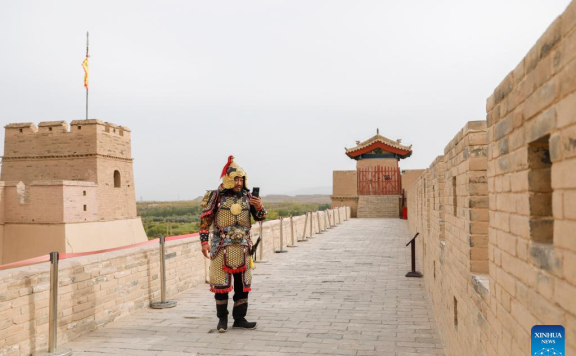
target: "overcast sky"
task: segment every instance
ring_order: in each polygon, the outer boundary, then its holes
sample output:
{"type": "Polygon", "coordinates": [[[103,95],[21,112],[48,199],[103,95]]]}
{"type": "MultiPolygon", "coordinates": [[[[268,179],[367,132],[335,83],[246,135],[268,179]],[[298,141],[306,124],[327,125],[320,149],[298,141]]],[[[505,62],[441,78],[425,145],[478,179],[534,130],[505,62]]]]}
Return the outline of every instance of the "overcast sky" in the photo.
{"type": "Polygon", "coordinates": [[[0,8],[0,124],[84,119],[85,95],[81,63],[85,55],[85,32],[90,30],[90,117],[130,127],[131,131],[137,199],[170,200],[194,198],[217,186],[219,174],[230,153],[249,174],[250,186],[260,186],[262,195],[303,192],[308,188],[332,186],[332,171],[355,169],[355,162],[346,157],[343,149],[372,136],[378,127],[383,135],[413,145],[413,156],[400,162],[403,169],[426,168],[467,121],[485,119],[485,101],[502,79],[515,67],[555,18],[563,12],[570,0],[398,1],[277,0],[255,1],[3,1],[0,8]]]}

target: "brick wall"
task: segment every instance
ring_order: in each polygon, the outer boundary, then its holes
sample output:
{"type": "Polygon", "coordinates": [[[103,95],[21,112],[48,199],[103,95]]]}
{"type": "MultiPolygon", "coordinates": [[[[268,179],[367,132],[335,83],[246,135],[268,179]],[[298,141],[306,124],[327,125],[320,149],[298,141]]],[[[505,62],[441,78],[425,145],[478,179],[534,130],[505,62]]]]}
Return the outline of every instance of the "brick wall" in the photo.
{"type": "Polygon", "coordinates": [[[348,207],[351,209],[351,216],[355,218],[357,217],[358,207],[358,203],[359,197],[357,196],[352,197],[346,196],[331,196],[331,208],[348,207]]]}
{"type": "Polygon", "coordinates": [[[357,165],[356,163],[357,168],[362,168],[379,166],[388,167],[398,168],[398,160],[395,158],[368,158],[370,159],[365,159],[357,160],[357,165]]]}
{"type": "Polygon", "coordinates": [[[63,183],[63,208],[64,222],[69,223],[93,221],[97,221],[99,217],[98,204],[97,188],[96,184],[89,182],[72,182],[68,181],[63,183]]]}
{"type": "Polygon", "coordinates": [[[30,184],[9,182],[4,184],[4,198],[1,204],[6,213],[1,222],[14,223],[60,223],[93,221],[97,220],[96,184],[89,182],[63,181],[36,181],[30,184]],[[83,210],[86,204],[86,211],[83,210]]]}
{"type": "Polygon", "coordinates": [[[70,158],[47,158],[40,161],[35,161],[31,164],[32,161],[27,159],[23,160],[12,160],[4,158],[2,161],[1,181],[14,182],[22,181],[26,184],[36,181],[49,180],[68,180],[79,181],[96,182],[97,178],[97,162],[92,158],[86,158],[80,157],[70,158]]]}
{"type": "Polygon", "coordinates": [[[99,218],[103,220],[131,218],[137,216],[135,191],[132,162],[123,161],[115,159],[101,158],[98,162],[97,180],[98,186],[97,190],[99,218]],[[114,176],[116,170],[120,177],[120,187],[115,187],[114,176]]]}
{"type": "Polygon", "coordinates": [[[333,196],[357,196],[357,170],[350,170],[348,171],[333,171],[333,196]]]}
{"type": "Polygon", "coordinates": [[[425,170],[419,169],[415,170],[402,170],[402,176],[401,174],[402,184],[402,188],[406,190],[409,189],[420,176],[424,171],[425,170]]]}
{"type": "Polygon", "coordinates": [[[412,232],[420,232],[417,248],[418,268],[423,272],[425,285],[433,304],[436,318],[448,355],[495,355],[510,356],[530,354],[530,329],[536,324],[560,324],[566,328],[566,354],[576,354],[576,214],[576,125],[576,2],[572,2],[565,11],[549,28],[527,55],[496,89],[487,102],[487,121],[468,123],[446,147],[444,155],[435,160],[407,191],[409,224],[412,232]]]}
{"type": "Polygon", "coordinates": [[[486,306],[485,299],[488,295],[487,235],[488,225],[486,166],[486,122],[469,122],[446,147],[443,155],[436,158],[407,191],[409,225],[412,233],[421,233],[417,240],[417,268],[424,273],[425,284],[431,298],[440,332],[444,340],[448,355],[485,355],[488,336],[486,306]],[[479,222],[485,225],[476,226],[479,222]]]}
{"type": "Polygon", "coordinates": [[[445,175],[444,194],[446,198],[445,225],[446,239],[458,245],[456,249],[464,255],[459,258],[466,271],[488,273],[488,256],[487,239],[488,231],[487,180],[486,175],[487,166],[486,121],[472,121],[467,124],[446,147],[444,151],[444,165],[445,175]]]}
{"type": "MultiPolygon", "coordinates": [[[[118,251],[69,259],[60,261],[58,343],[63,343],[140,309],[148,307],[151,302],[160,299],[158,245],[155,244],[118,251]]],[[[47,346],[48,327],[49,267],[48,262],[36,265],[0,271],[0,355],[26,355],[35,350],[45,350],[47,346]]],[[[207,275],[208,261],[202,255],[198,237],[167,242],[166,255],[167,296],[171,298],[188,288],[204,283],[207,275]]],[[[280,224],[278,220],[263,223],[264,259],[280,247],[280,224]]],[[[300,240],[304,231],[304,216],[295,216],[293,220],[294,233],[300,240]]],[[[313,233],[318,232],[318,217],[320,217],[320,226],[324,229],[324,212],[313,212],[313,233]]],[[[290,241],[291,232],[289,219],[283,219],[284,248],[290,241]]],[[[350,217],[350,209],[341,208],[328,214],[339,214],[342,221],[350,217]]],[[[253,240],[259,236],[259,225],[254,225],[253,230],[253,240]]],[[[213,297],[206,285],[206,298],[213,297]]],[[[256,273],[254,288],[258,288],[258,278],[256,273]]],[[[299,253],[296,248],[289,253],[299,253]]],[[[306,237],[310,236],[307,226],[306,237]]]]}
{"type": "Polygon", "coordinates": [[[400,196],[396,195],[360,195],[358,201],[358,209],[357,218],[398,218],[400,214],[400,196]]]}
{"type": "Polygon", "coordinates": [[[560,324],[566,327],[567,355],[576,353],[576,179],[576,3],[572,2],[564,13],[556,19],[519,64],[502,82],[487,101],[488,140],[490,144],[488,164],[490,211],[490,280],[491,310],[499,319],[493,325],[496,330],[503,330],[498,351],[512,355],[529,352],[530,329],[533,324],[560,324]]]}
{"type": "Polygon", "coordinates": [[[357,192],[357,170],[349,170],[347,171],[333,171],[333,194],[331,197],[331,207],[334,208],[347,206],[351,208],[351,213],[353,217],[357,216],[358,199],[357,192]]]}
{"type": "Polygon", "coordinates": [[[17,223],[26,222],[30,223],[63,222],[63,184],[50,184],[48,181],[46,185],[37,185],[11,182],[5,184],[5,222],[12,222],[17,223]]]}

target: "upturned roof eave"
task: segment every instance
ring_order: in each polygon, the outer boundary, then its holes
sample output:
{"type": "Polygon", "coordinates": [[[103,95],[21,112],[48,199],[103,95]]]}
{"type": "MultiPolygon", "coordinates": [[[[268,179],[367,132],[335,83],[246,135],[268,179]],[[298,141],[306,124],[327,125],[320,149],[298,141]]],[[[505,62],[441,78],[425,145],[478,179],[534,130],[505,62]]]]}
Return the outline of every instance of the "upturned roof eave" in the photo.
{"type": "Polygon", "coordinates": [[[352,149],[346,149],[346,155],[353,159],[358,156],[362,154],[367,153],[375,149],[380,148],[392,153],[395,153],[401,156],[401,158],[406,158],[410,156],[412,152],[411,149],[405,149],[397,147],[392,146],[387,143],[379,141],[375,141],[367,145],[359,145],[352,149]]]}

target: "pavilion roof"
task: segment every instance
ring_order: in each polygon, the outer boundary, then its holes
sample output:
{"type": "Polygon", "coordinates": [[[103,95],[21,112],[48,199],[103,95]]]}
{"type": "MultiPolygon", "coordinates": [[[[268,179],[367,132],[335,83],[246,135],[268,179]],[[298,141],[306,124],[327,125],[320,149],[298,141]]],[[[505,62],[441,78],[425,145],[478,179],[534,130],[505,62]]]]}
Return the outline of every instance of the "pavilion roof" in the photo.
{"type": "Polygon", "coordinates": [[[370,152],[375,149],[380,148],[383,150],[397,154],[403,158],[409,157],[413,151],[411,149],[412,145],[407,146],[403,145],[399,142],[400,140],[395,141],[387,138],[378,133],[367,140],[361,142],[356,140],[357,146],[350,148],[345,148],[346,153],[350,158],[354,158],[362,154],[370,152]]]}

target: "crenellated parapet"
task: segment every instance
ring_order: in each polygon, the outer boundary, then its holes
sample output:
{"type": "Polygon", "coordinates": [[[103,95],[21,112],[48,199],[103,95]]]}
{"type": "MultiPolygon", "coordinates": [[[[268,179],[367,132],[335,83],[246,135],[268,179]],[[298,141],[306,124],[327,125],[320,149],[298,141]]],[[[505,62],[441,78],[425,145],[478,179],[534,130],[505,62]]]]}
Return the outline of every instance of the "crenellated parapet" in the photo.
{"type": "Polygon", "coordinates": [[[96,155],[126,160],[132,160],[130,147],[131,143],[130,130],[126,127],[94,119],[88,120],[73,120],[70,125],[65,121],[53,121],[41,122],[37,125],[33,123],[12,123],[5,126],[5,143],[3,160],[23,159],[36,160],[45,158],[49,159],[83,157],[96,155]]]}

